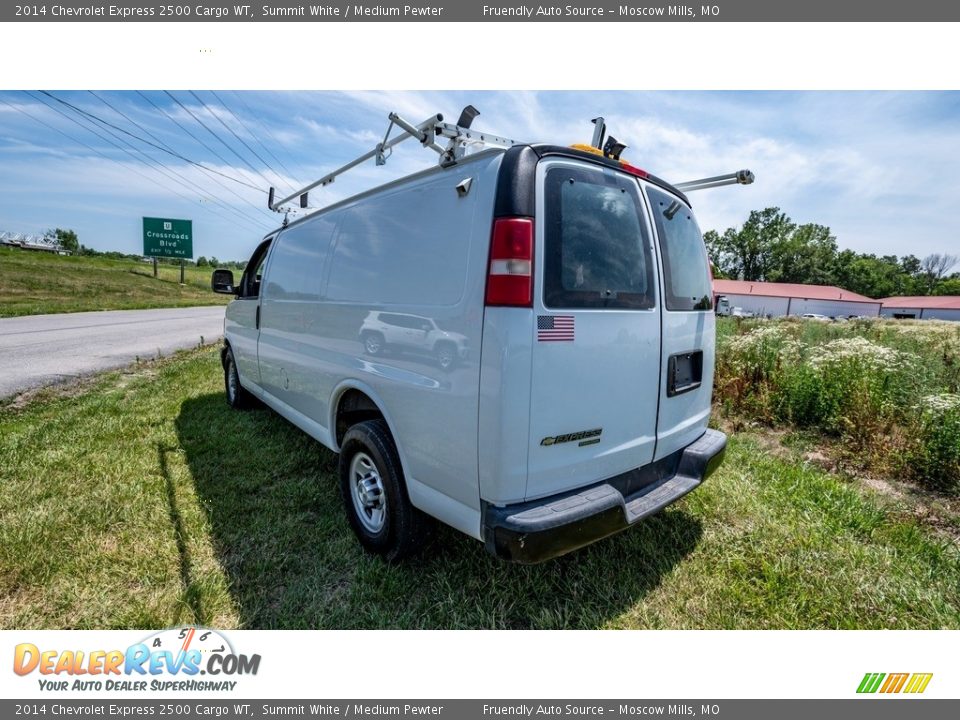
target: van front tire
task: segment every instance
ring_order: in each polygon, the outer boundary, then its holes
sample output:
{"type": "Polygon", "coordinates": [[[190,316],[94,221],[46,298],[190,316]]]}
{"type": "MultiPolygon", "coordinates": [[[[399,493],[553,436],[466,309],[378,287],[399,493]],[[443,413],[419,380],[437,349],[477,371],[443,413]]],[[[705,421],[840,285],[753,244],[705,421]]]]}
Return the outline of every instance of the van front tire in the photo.
{"type": "Polygon", "coordinates": [[[231,349],[228,348],[224,356],[224,377],[226,398],[229,405],[234,409],[241,410],[249,409],[254,403],[254,399],[252,395],[241,386],[239,376],[235,360],[231,349]]]}
{"type": "Polygon", "coordinates": [[[396,561],[416,553],[428,542],[432,525],[430,518],[410,504],[397,450],[384,420],[370,420],[353,425],[345,434],[341,447],[339,466],[341,492],[349,523],[363,547],[370,552],[381,556],[389,562],[396,561]]]}

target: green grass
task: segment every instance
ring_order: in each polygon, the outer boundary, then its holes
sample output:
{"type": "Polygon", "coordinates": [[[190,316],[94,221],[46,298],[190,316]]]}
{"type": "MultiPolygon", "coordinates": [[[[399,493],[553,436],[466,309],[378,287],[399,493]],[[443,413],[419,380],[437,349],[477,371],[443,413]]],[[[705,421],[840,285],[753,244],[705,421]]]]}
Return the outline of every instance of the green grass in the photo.
{"type": "Polygon", "coordinates": [[[622,534],[552,562],[528,568],[489,558],[480,543],[445,528],[424,556],[393,567],[363,553],[347,526],[335,482],[336,457],[270,411],[232,412],[224,401],[216,349],[206,348],[103,377],[78,392],[46,391],[22,407],[0,408],[0,628],[159,628],[189,622],[235,628],[960,628],[960,559],[957,547],[898,505],[790,456],[783,458],[764,452],[760,436],[733,437],[725,464],[706,484],[679,503],[622,534]]]}
{"type": "Polygon", "coordinates": [[[229,300],[228,296],[214,294],[210,288],[211,268],[185,267],[185,285],[179,285],[179,266],[159,264],[158,278],[153,278],[151,264],[129,260],[118,260],[96,257],[69,257],[0,247],[0,317],[99,310],[155,308],[223,304],[229,300]]]}

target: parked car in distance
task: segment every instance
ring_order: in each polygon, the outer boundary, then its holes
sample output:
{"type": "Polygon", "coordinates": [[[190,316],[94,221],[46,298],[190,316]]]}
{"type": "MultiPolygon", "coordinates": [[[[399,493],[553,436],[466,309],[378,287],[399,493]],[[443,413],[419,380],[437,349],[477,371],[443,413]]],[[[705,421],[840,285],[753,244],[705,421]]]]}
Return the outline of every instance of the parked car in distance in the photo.
{"type": "Polygon", "coordinates": [[[830,318],[825,315],[821,314],[813,313],[805,313],[800,316],[803,319],[813,320],[825,322],[829,322],[830,318]]]}
{"type": "Polygon", "coordinates": [[[729,314],[733,317],[737,317],[746,319],[755,317],[755,315],[753,312],[744,310],[742,307],[736,306],[731,309],[729,314]]]}
{"type": "Polygon", "coordinates": [[[515,144],[445,159],[441,165],[346,199],[268,233],[253,253],[238,284],[227,269],[214,272],[213,289],[237,296],[227,307],[222,358],[227,402],[239,410],[257,399],[339,455],[339,483],[348,520],[362,546],[392,561],[421,549],[437,519],[478,540],[499,558],[526,563],[548,560],[635,525],[698,487],[722,461],[727,436],[708,427],[714,369],[715,318],[706,249],[687,197],[670,184],[604,153],[550,145],[515,144]]]}

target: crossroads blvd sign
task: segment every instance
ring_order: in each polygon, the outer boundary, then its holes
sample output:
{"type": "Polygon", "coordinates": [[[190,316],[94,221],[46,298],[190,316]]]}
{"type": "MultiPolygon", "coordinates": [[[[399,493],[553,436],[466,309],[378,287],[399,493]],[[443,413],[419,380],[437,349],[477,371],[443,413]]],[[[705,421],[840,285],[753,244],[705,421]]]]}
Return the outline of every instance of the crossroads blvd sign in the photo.
{"type": "Polygon", "coordinates": [[[192,244],[192,220],[155,218],[143,217],[143,256],[148,257],[160,257],[184,259],[192,259],[193,255],[192,244]]]}

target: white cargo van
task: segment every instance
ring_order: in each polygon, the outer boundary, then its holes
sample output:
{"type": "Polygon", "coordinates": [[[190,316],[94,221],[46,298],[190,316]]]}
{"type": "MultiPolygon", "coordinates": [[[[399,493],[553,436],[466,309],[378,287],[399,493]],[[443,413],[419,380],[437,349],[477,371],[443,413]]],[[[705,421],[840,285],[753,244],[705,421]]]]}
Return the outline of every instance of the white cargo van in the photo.
{"type": "Polygon", "coordinates": [[[255,250],[237,286],[228,270],[214,273],[214,289],[238,296],[227,308],[222,356],[228,402],[241,409],[255,397],[340,456],[339,475],[347,516],[362,545],[393,560],[420,547],[433,517],[479,540],[497,557],[528,563],[553,558],[633,525],[696,488],[718,466],[726,447],[726,435],[707,428],[711,406],[715,321],[706,250],[687,197],[675,187],[604,152],[549,145],[511,144],[469,154],[447,153],[439,166],[361,194],[293,222],[266,237],[255,250]]]}

